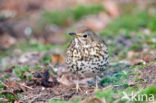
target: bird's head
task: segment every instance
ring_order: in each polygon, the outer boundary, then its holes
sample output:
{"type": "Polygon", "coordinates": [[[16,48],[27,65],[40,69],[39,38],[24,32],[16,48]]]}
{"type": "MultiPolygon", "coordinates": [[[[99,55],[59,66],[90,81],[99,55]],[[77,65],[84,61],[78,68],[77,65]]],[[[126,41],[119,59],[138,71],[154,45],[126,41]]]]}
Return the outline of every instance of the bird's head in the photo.
{"type": "Polygon", "coordinates": [[[85,26],[78,28],[76,32],[71,32],[68,34],[74,37],[74,42],[79,44],[82,45],[87,45],[93,43],[91,42],[99,41],[99,39],[95,32],[91,29],[88,27],[85,26]]]}

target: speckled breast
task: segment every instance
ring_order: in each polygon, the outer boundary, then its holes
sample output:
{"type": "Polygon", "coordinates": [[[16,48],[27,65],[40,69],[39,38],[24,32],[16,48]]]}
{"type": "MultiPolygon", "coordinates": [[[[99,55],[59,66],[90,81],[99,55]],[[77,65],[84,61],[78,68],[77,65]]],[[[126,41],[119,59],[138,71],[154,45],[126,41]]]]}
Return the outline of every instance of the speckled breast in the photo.
{"type": "Polygon", "coordinates": [[[95,47],[85,48],[80,48],[82,49],[76,48],[72,48],[72,49],[67,51],[67,55],[66,62],[71,72],[81,74],[79,75],[85,76],[83,75],[88,76],[92,76],[100,74],[105,71],[105,70],[107,67],[109,63],[108,56],[108,51],[105,45],[101,44],[102,45],[93,46],[95,47]]]}

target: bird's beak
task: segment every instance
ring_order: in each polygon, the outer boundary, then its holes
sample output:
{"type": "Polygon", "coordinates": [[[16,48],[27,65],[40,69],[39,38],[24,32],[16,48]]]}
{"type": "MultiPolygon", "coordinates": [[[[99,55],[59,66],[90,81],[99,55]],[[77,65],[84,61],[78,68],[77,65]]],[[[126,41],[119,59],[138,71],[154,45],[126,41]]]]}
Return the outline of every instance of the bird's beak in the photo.
{"type": "Polygon", "coordinates": [[[68,34],[77,38],[77,37],[81,37],[75,33],[77,32],[71,32],[68,34]]]}

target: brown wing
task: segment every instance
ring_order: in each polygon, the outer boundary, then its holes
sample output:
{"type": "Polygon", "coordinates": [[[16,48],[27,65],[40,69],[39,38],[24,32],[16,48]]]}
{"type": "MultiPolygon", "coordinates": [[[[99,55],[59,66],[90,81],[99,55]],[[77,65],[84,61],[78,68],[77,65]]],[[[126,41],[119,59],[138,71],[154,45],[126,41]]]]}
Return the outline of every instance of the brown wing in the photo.
{"type": "Polygon", "coordinates": [[[67,51],[71,50],[71,49],[73,45],[72,46],[72,42],[71,40],[66,50],[65,51],[65,55],[67,58],[68,54],[67,56],[67,51]]]}

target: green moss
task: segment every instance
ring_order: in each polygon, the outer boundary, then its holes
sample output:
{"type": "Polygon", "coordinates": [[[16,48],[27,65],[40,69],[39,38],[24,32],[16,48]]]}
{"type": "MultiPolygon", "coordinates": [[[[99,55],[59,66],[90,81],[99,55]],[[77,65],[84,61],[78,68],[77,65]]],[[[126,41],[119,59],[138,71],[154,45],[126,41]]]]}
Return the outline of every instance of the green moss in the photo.
{"type": "Polygon", "coordinates": [[[22,43],[20,43],[20,44],[15,46],[14,48],[16,48],[22,50],[23,52],[30,51],[36,51],[45,52],[50,50],[52,46],[49,44],[37,43],[39,42],[33,43],[28,42],[30,41],[26,41],[22,43]]]}
{"type": "Polygon", "coordinates": [[[91,14],[95,14],[99,12],[100,11],[104,10],[103,6],[98,4],[96,5],[85,6],[81,5],[74,7],[76,8],[71,9],[67,9],[63,11],[59,11],[59,10],[51,12],[49,11],[45,11],[43,14],[43,22],[45,22],[51,24],[55,24],[59,26],[63,26],[67,24],[68,24],[70,18],[70,20],[72,20],[76,21],[87,15],[91,14]]]}
{"type": "MultiPolygon", "coordinates": [[[[144,45],[148,45],[149,49],[153,49],[153,51],[156,47],[156,44],[154,38],[156,38],[155,32],[156,32],[155,26],[156,16],[154,13],[153,15],[149,14],[146,10],[144,11],[140,11],[132,12],[128,14],[124,14],[122,15],[118,18],[114,20],[109,24],[108,25],[104,30],[100,32],[101,36],[109,37],[110,39],[108,42],[107,39],[103,38],[106,40],[106,44],[108,45],[110,58],[111,57],[113,57],[117,55],[119,59],[125,59],[127,56],[128,51],[141,51],[144,46],[144,45]],[[120,45],[121,44],[116,41],[118,37],[119,38],[120,35],[123,35],[130,38],[129,40],[133,44],[128,47],[120,45]],[[148,34],[144,31],[145,29],[149,31],[149,34],[148,34]],[[119,45],[119,46],[116,45],[120,44],[119,45]]],[[[136,58],[138,58],[137,56],[136,58]]]]}
{"type": "Polygon", "coordinates": [[[24,79],[31,79],[32,77],[32,75],[27,75],[27,76],[23,74],[26,72],[27,72],[31,73],[30,66],[21,66],[17,65],[19,66],[14,66],[13,71],[19,78],[24,79]]]}
{"type": "Polygon", "coordinates": [[[0,86],[0,91],[4,89],[4,87],[1,83],[0,86]]]}
{"type": "Polygon", "coordinates": [[[56,47],[61,48],[63,48],[63,46],[59,46],[48,44],[39,43],[39,42],[32,43],[28,40],[25,40],[25,41],[18,43],[18,44],[11,47],[5,50],[0,50],[0,66],[2,64],[3,60],[2,59],[8,56],[15,55],[13,56],[18,56],[18,54],[14,55],[16,54],[13,54],[13,52],[16,48],[18,51],[18,49],[22,51],[23,53],[26,52],[38,51],[39,52],[46,52],[53,48],[55,49],[56,47]]]}
{"type": "Polygon", "coordinates": [[[86,6],[80,5],[75,8],[76,9],[71,10],[72,12],[72,14],[75,20],[79,20],[80,19],[84,16],[91,14],[96,14],[100,11],[104,10],[104,7],[101,5],[94,5],[86,6]]]}
{"type": "Polygon", "coordinates": [[[3,100],[1,101],[0,99],[0,103],[9,103],[7,102],[11,103],[15,103],[13,102],[18,98],[15,98],[15,96],[13,94],[7,93],[4,95],[5,94],[0,94],[0,98],[5,98],[9,101],[5,102],[3,100]]]}
{"type": "Polygon", "coordinates": [[[79,103],[79,99],[71,100],[72,101],[67,101],[55,99],[51,100],[47,103],[79,103]]]}
{"type": "Polygon", "coordinates": [[[13,100],[14,102],[16,98],[11,94],[7,93],[6,95],[6,99],[7,98],[11,101],[13,102],[13,100]]]}
{"type": "Polygon", "coordinates": [[[140,94],[148,94],[146,95],[154,94],[152,95],[156,96],[156,86],[150,86],[152,87],[148,87],[144,89],[143,90],[140,94]]]}
{"type": "Polygon", "coordinates": [[[156,31],[156,15],[152,16],[150,19],[150,21],[152,21],[147,24],[147,28],[148,28],[153,31],[156,31]]]}
{"type": "Polygon", "coordinates": [[[13,67],[13,73],[15,73],[17,77],[21,78],[22,79],[31,80],[32,78],[32,76],[31,71],[36,70],[41,70],[41,67],[40,66],[36,64],[34,67],[31,67],[28,65],[23,66],[25,65],[17,65],[13,67]],[[28,72],[28,74],[26,75],[23,74],[25,73],[28,72]]]}
{"type": "Polygon", "coordinates": [[[123,99],[122,97],[126,95],[124,94],[125,92],[128,96],[128,98],[130,98],[132,101],[129,103],[139,103],[137,102],[142,103],[146,103],[149,99],[151,96],[152,94],[155,98],[156,94],[156,86],[151,86],[153,87],[148,87],[144,89],[140,89],[142,88],[138,89],[133,87],[127,87],[126,89],[122,90],[115,89],[109,88],[102,91],[97,91],[95,92],[96,96],[96,97],[101,98],[99,99],[105,98],[108,103],[111,103],[115,101],[116,100],[121,100],[118,102],[123,103],[129,102],[128,101],[128,99],[123,99]],[[140,93],[134,98],[137,98],[132,100],[132,96],[136,94],[136,93],[140,93]],[[143,95],[148,95],[146,96],[143,95]],[[146,98],[147,97],[149,98],[146,98]]]}
{"type": "Polygon", "coordinates": [[[37,71],[41,70],[41,68],[37,63],[33,68],[33,70],[37,70],[37,71]]]}
{"type": "Polygon", "coordinates": [[[48,65],[51,61],[51,56],[46,56],[42,58],[41,63],[45,64],[43,65],[48,65]]]}
{"type": "Polygon", "coordinates": [[[7,49],[1,49],[0,47],[0,65],[2,61],[1,62],[1,58],[5,58],[4,57],[9,55],[13,52],[11,52],[13,49],[13,47],[11,47],[7,49]]]}
{"type": "Polygon", "coordinates": [[[17,75],[16,76],[20,78],[20,79],[31,80],[32,78],[32,71],[36,71],[37,70],[38,71],[42,69],[37,63],[36,65],[31,67],[28,65],[17,65],[13,67],[13,73],[17,75]],[[27,73],[26,75],[24,74],[27,73]]]}
{"type": "Polygon", "coordinates": [[[103,35],[108,35],[112,36],[124,33],[129,35],[130,32],[135,31],[139,31],[139,29],[144,28],[149,28],[151,30],[155,31],[156,29],[155,30],[156,22],[156,15],[152,16],[151,16],[146,12],[148,11],[138,11],[140,12],[131,13],[123,15],[110,23],[107,28],[103,31],[100,33],[103,35]]]}
{"type": "Polygon", "coordinates": [[[68,16],[69,18],[71,14],[70,14],[69,10],[63,11],[65,12],[59,11],[58,10],[53,12],[47,11],[46,10],[43,14],[43,21],[50,24],[63,25],[67,23],[68,21],[67,22],[68,18],[68,16]]]}
{"type": "Polygon", "coordinates": [[[114,101],[113,95],[115,94],[113,90],[110,88],[106,89],[108,90],[100,91],[96,91],[96,93],[95,93],[98,98],[101,98],[99,99],[105,98],[108,103],[110,103],[114,101]]]}
{"type": "Polygon", "coordinates": [[[141,64],[136,66],[137,68],[141,70],[142,69],[144,68],[144,64],[142,62],[141,64]]]}
{"type": "Polygon", "coordinates": [[[153,100],[153,99],[156,100],[155,96],[156,97],[156,86],[147,87],[148,88],[142,89],[142,91],[137,96],[136,98],[137,98],[137,100],[140,100],[144,102],[148,102],[149,100],[153,100]],[[152,99],[151,97],[153,97],[152,99]],[[151,99],[150,98],[151,98],[151,99]]]}
{"type": "Polygon", "coordinates": [[[132,74],[129,73],[130,69],[130,67],[128,67],[123,63],[118,63],[113,65],[110,67],[114,69],[114,70],[112,73],[110,70],[109,74],[110,75],[104,78],[104,79],[100,81],[100,85],[102,86],[111,84],[116,85],[119,87],[126,88],[127,88],[128,84],[127,85],[128,77],[132,74]],[[117,70],[118,68],[118,72],[117,70]]]}

